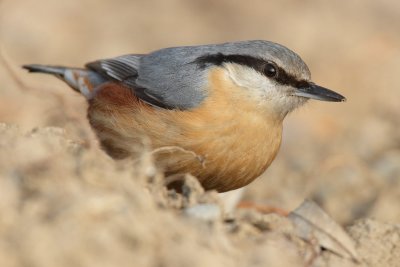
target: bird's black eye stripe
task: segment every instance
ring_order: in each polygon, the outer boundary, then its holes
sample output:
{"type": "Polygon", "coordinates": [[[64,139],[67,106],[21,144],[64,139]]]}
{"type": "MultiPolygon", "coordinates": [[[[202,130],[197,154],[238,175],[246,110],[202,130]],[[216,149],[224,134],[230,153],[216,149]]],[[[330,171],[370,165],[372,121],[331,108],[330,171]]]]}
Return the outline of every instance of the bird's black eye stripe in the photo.
{"type": "Polygon", "coordinates": [[[310,84],[308,81],[304,80],[300,80],[296,79],[293,75],[289,74],[281,68],[278,67],[278,72],[279,72],[278,76],[275,77],[275,79],[278,83],[286,85],[289,85],[295,88],[305,88],[310,86],[310,84]]]}
{"type": "Polygon", "coordinates": [[[249,67],[254,69],[269,78],[273,79],[277,82],[284,85],[288,85],[292,86],[296,88],[308,87],[310,83],[304,80],[299,80],[281,68],[274,62],[266,61],[263,59],[246,55],[235,54],[231,55],[225,55],[221,53],[215,54],[209,54],[202,56],[198,57],[193,63],[197,64],[199,68],[204,69],[209,65],[213,65],[220,66],[224,63],[234,63],[249,67]]]}
{"type": "Polygon", "coordinates": [[[225,55],[221,53],[216,53],[218,54],[208,54],[197,58],[194,62],[195,63],[201,68],[206,68],[207,64],[209,64],[219,66],[223,64],[224,63],[234,63],[254,68],[258,71],[262,71],[265,64],[265,61],[261,59],[245,55],[225,55]]]}

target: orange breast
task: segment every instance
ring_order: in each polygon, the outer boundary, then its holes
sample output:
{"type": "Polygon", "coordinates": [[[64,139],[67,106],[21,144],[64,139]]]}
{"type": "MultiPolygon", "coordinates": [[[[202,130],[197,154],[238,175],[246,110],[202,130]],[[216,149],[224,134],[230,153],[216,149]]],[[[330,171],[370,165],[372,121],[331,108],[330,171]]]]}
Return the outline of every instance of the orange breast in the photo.
{"type": "Polygon", "coordinates": [[[168,174],[185,173],[191,173],[197,177],[206,189],[215,189],[222,192],[239,188],[246,185],[262,174],[275,158],[281,142],[282,126],[282,121],[261,108],[248,97],[245,89],[237,87],[226,75],[222,69],[216,69],[210,72],[210,83],[209,94],[205,101],[198,107],[186,111],[160,109],[152,107],[142,102],[126,88],[115,83],[105,84],[91,101],[89,106],[88,117],[91,124],[97,134],[104,149],[113,157],[119,159],[131,156],[135,157],[142,149],[143,143],[149,141],[153,148],[159,151],[155,155],[157,164],[164,168],[168,174]],[[171,148],[163,150],[162,146],[171,148]],[[175,149],[171,147],[180,147],[175,149]]]}

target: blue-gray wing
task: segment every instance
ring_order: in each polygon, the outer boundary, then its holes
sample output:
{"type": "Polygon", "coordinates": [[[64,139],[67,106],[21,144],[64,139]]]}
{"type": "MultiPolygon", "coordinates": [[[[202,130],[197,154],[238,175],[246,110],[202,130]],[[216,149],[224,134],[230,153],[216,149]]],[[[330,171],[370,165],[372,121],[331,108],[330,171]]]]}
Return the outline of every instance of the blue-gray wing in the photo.
{"type": "Polygon", "coordinates": [[[202,53],[183,48],[172,48],[160,50],[146,55],[131,54],[108,59],[100,60],[86,64],[86,67],[100,74],[107,79],[119,81],[134,91],[135,95],[144,101],[152,105],[164,108],[173,109],[189,109],[198,106],[206,96],[206,77],[204,68],[200,68],[195,62],[196,58],[202,53]]]}

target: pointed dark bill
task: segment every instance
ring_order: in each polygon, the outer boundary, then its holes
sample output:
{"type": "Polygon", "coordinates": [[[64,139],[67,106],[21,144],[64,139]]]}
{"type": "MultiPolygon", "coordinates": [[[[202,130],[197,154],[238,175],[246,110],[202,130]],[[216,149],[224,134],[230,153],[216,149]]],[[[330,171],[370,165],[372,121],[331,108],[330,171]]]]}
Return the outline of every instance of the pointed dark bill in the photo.
{"type": "Polygon", "coordinates": [[[294,95],[307,98],[319,100],[323,101],[340,102],[346,101],[345,97],[333,91],[323,87],[317,85],[313,83],[310,83],[308,87],[297,88],[295,92],[294,91],[294,95]]]}

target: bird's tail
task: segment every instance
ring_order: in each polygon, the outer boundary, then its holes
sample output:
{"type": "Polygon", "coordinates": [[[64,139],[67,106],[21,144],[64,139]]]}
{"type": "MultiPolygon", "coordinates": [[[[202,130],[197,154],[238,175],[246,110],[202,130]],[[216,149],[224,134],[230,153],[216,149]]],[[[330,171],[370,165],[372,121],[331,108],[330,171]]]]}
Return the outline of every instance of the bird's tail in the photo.
{"type": "Polygon", "coordinates": [[[50,74],[54,75],[65,82],[73,89],[78,92],[82,94],[88,99],[93,98],[94,89],[106,81],[102,76],[95,72],[90,70],[77,68],[71,68],[59,66],[53,66],[33,64],[21,66],[25,69],[32,73],[41,73],[50,74]]]}

